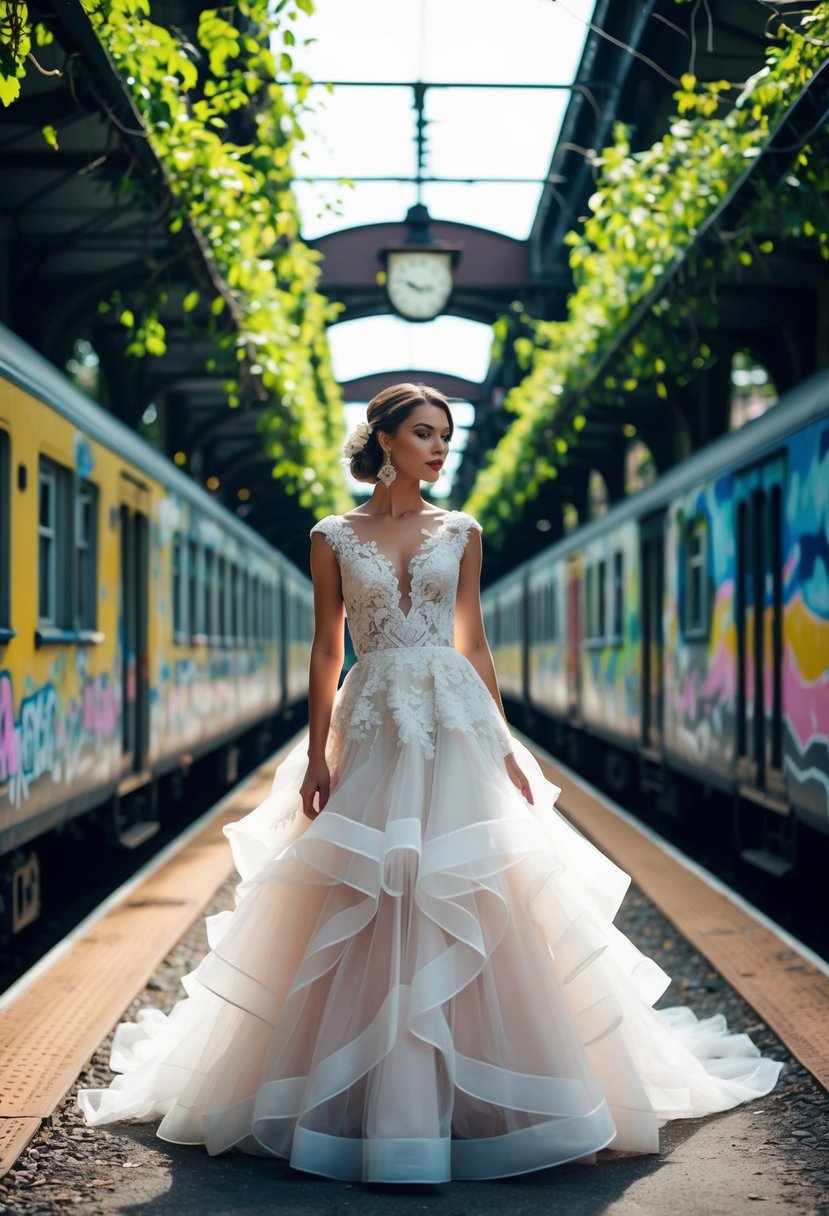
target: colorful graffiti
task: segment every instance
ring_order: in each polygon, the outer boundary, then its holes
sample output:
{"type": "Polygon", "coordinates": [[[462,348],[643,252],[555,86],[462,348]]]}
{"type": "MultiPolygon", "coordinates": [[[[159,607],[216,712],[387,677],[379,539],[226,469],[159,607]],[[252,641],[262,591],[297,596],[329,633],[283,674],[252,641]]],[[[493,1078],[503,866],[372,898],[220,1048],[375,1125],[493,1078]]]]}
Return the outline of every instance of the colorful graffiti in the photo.
{"type": "Polygon", "coordinates": [[[107,673],[90,677],[82,672],[77,695],[61,698],[54,681],[26,689],[16,716],[12,675],[6,670],[0,670],[0,803],[4,797],[15,808],[30,798],[36,781],[47,779],[54,785],[69,786],[101,766],[110,767],[110,747],[119,741],[120,692],[107,673]]]}
{"type": "Polygon", "coordinates": [[[744,716],[744,748],[762,767],[774,757],[785,775],[789,800],[823,822],[829,817],[829,425],[823,421],[790,438],[783,458],[779,451],[742,477],[724,476],[687,496],[671,510],[666,548],[666,724],[670,750],[727,777],[735,767],[741,711],[744,716]],[[684,579],[683,521],[702,516],[707,524],[708,631],[704,637],[686,637],[683,627],[684,579]],[[740,578],[747,601],[743,608],[745,662],[740,690],[740,578]],[[743,508],[749,523],[743,538],[744,556],[738,555],[738,514],[743,508]],[[776,562],[771,553],[775,514],[779,515],[779,548],[776,562]],[[775,741],[775,679],[779,688],[779,739],[775,741]],[[775,613],[779,614],[780,647],[775,646],[775,613]],[[762,556],[754,550],[760,536],[762,556]]]}
{"type": "Polygon", "coordinates": [[[611,732],[621,738],[637,739],[639,733],[641,690],[639,630],[640,575],[637,525],[631,522],[613,531],[611,535],[594,542],[585,552],[585,569],[597,570],[599,562],[603,562],[606,573],[604,592],[605,627],[601,641],[583,642],[581,654],[581,700],[585,723],[611,732]],[[620,618],[614,620],[617,609],[612,578],[617,560],[621,562],[621,589],[620,618]]]}

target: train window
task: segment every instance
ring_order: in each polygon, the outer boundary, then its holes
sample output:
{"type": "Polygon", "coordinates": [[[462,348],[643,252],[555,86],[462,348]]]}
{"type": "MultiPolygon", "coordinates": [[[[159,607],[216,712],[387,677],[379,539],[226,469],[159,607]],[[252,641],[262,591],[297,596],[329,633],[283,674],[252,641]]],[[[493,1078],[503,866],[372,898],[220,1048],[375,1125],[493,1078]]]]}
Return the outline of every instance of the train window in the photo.
{"type": "Polygon", "coordinates": [[[549,606],[547,619],[549,623],[548,628],[548,636],[550,640],[559,641],[558,601],[556,580],[552,580],[548,585],[547,589],[549,606]]]}
{"type": "Polygon", "coordinates": [[[189,539],[187,547],[187,579],[188,595],[187,610],[188,632],[191,638],[199,632],[199,610],[197,593],[198,587],[198,572],[199,558],[198,545],[195,540],[189,539]]]}
{"type": "Polygon", "coordinates": [[[594,569],[592,565],[586,568],[585,577],[584,620],[583,626],[584,632],[584,640],[589,643],[595,636],[594,586],[595,580],[594,569]]]}
{"type": "Polygon", "coordinates": [[[262,641],[267,642],[269,638],[269,588],[267,583],[263,580],[261,585],[260,600],[260,634],[262,641]]]}
{"type": "Polygon", "coordinates": [[[249,597],[248,604],[248,635],[249,639],[252,643],[256,641],[258,634],[258,577],[252,574],[249,579],[248,593],[249,597]]]}
{"type": "Polygon", "coordinates": [[[615,644],[621,643],[623,636],[623,601],[624,571],[623,554],[620,550],[613,554],[613,580],[612,593],[613,597],[612,640],[615,644]]]}
{"type": "Polygon", "coordinates": [[[603,560],[597,564],[596,591],[596,639],[603,642],[606,635],[606,584],[607,563],[603,560]]]}
{"type": "Polygon", "coordinates": [[[97,623],[97,541],[98,491],[96,486],[87,481],[81,481],[78,487],[75,503],[75,535],[74,540],[75,564],[74,581],[75,603],[75,623],[77,628],[95,630],[97,623]]]}
{"type": "Polygon", "coordinates": [[[62,625],[59,597],[58,570],[60,549],[58,530],[60,514],[59,509],[59,470],[51,461],[41,460],[39,471],[38,541],[39,547],[38,561],[39,579],[39,623],[54,626],[62,625]]]}
{"type": "Polygon", "coordinates": [[[172,567],[172,597],[173,629],[175,637],[181,636],[183,628],[183,604],[184,582],[183,557],[183,543],[180,535],[175,533],[172,543],[171,561],[172,567]]]}
{"type": "Polygon", "coordinates": [[[226,593],[226,560],[223,555],[218,555],[216,562],[216,576],[217,610],[216,629],[218,641],[223,645],[227,632],[226,593]]]}
{"type": "Polygon", "coordinates": [[[224,586],[223,590],[224,612],[224,631],[225,645],[231,645],[233,641],[233,614],[234,592],[233,576],[234,564],[232,558],[226,556],[224,564],[224,586]]]}
{"type": "Polygon", "coordinates": [[[71,471],[46,458],[41,458],[39,466],[38,495],[38,626],[69,630],[94,630],[97,625],[97,569],[98,487],[86,480],[76,481],[71,471]]]}
{"type": "Polygon", "coordinates": [[[245,632],[245,572],[242,566],[237,565],[235,569],[235,587],[234,634],[237,646],[243,644],[245,632]]]}
{"type": "Polygon", "coordinates": [[[228,645],[232,646],[236,644],[237,634],[237,591],[238,569],[234,558],[227,558],[227,631],[228,645]]]}
{"type": "Polygon", "coordinates": [[[212,549],[204,549],[204,611],[203,615],[204,627],[204,632],[208,640],[214,640],[216,627],[215,608],[216,554],[212,549]]]}
{"type": "Polygon", "coordinates": [[[8,433],[0,429],[0,629],[10,627],[10,547],[11,529],[10,525],[11,501],[10,449],[8,433]]]}
{"type": "Polygon", "coordinates": [[[707,521],[704,516],[698,516],[687,523],[685,531],[685,576],[684,633],[695,635],[706,634],[707,628],[707,521]]]}
{"type": "Polygon", "coordinates": [[[240,635],[245,645],[249,644],[250,638],[250,575],[247,571],[243,569],[241,577],[241,602],[240,635]]]}

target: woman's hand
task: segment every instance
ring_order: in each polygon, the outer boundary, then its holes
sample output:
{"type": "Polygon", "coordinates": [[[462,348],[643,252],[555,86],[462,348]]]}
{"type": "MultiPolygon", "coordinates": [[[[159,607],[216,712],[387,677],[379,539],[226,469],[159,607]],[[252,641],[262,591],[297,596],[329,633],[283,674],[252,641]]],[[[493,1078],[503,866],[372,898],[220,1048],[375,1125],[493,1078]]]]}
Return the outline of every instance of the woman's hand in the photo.
{"type": "Polygon", "coordinates": [[[505,763],[509,777],[513,783],[520,791],[526,800],[530,805],[534,804],[532,792],[529,781],[515,759],[514,753],[510,753],[505,756],[505,763]]]}
{"type": "Polygon", "coordinates": [[[323,810],[328,800],[330,792],[330,777],[328,767],[324,761],[315,763],[310,761],[300,788],[303,814],[312,820],[323,810]],[[318,809],[314,805],[314,798],[318,793],[318,809]]]}

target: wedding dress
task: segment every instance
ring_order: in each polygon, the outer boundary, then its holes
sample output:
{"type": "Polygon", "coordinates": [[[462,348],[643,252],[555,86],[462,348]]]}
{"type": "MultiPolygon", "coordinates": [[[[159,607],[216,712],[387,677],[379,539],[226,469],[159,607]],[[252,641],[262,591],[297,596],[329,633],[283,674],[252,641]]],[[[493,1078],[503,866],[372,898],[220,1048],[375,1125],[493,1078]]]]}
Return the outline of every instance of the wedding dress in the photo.
{"type": "Polygon", "coordinates": [[[312,821],[303,816],[298,792],[306,766],[307,734],[279,767],[268,799],[226,830],[240,876],[235,909],[207,919],[210,952],[182,984],[187,994],[168,1015],[149,1009],[116,1030],[110,1067],[121,1073],[106,1090],[81,1090],[78,1101],[89,1123],[161,1119],[157,1135],[174,1143],[203,1144],[212,1155],[233,1148],[285,1157],[298,1169],[345,1180],[430,1183],[516,1174],[591,1156],[602,1147],[656,1153],[660,1122],[723,1110],[770,1091],[781,1069],[742,1034],[729,1035],[721,1015],[700,1021],[687,1008],[651,1009],[670,979],[611,924],[630,878],[569,826],[552,805],[560,791],[545,779],[535,759],[510,733],[474,666],[452,646],[458,570],[474,518],[454,510],[429,531],[409,566],[408,612],[392,562],[339,516],[315,524],[337,556],[356,662],[336,695],[327,749],[333,787],[327,807],[312,821]],[[503,761],[511,749],[530,782],[534,806],[512,784],[503,761]]]}

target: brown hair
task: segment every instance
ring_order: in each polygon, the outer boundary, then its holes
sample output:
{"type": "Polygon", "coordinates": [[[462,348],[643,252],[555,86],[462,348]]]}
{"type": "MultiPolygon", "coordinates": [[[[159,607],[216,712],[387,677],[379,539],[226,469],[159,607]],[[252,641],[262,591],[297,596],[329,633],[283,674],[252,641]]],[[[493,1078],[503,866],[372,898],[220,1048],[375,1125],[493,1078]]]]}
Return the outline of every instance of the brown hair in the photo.
{"type": "Polygon", "coordinates": [[[439,407],[446,413],[450,434],[454,432],[454,423],[447,399],[440,391],[423,384],[402,383],[391,386],[381,391],[369,403],[367,409],[367,421],[372,428],[372,432],[363,448],[350,458],[350,469],[353,477],[359,481],[376,482],[378,470],[383,462],[384,453],[377,436],[378,430],[393,436],[404,420],[418,407],[425,404],[439,407]]]}

